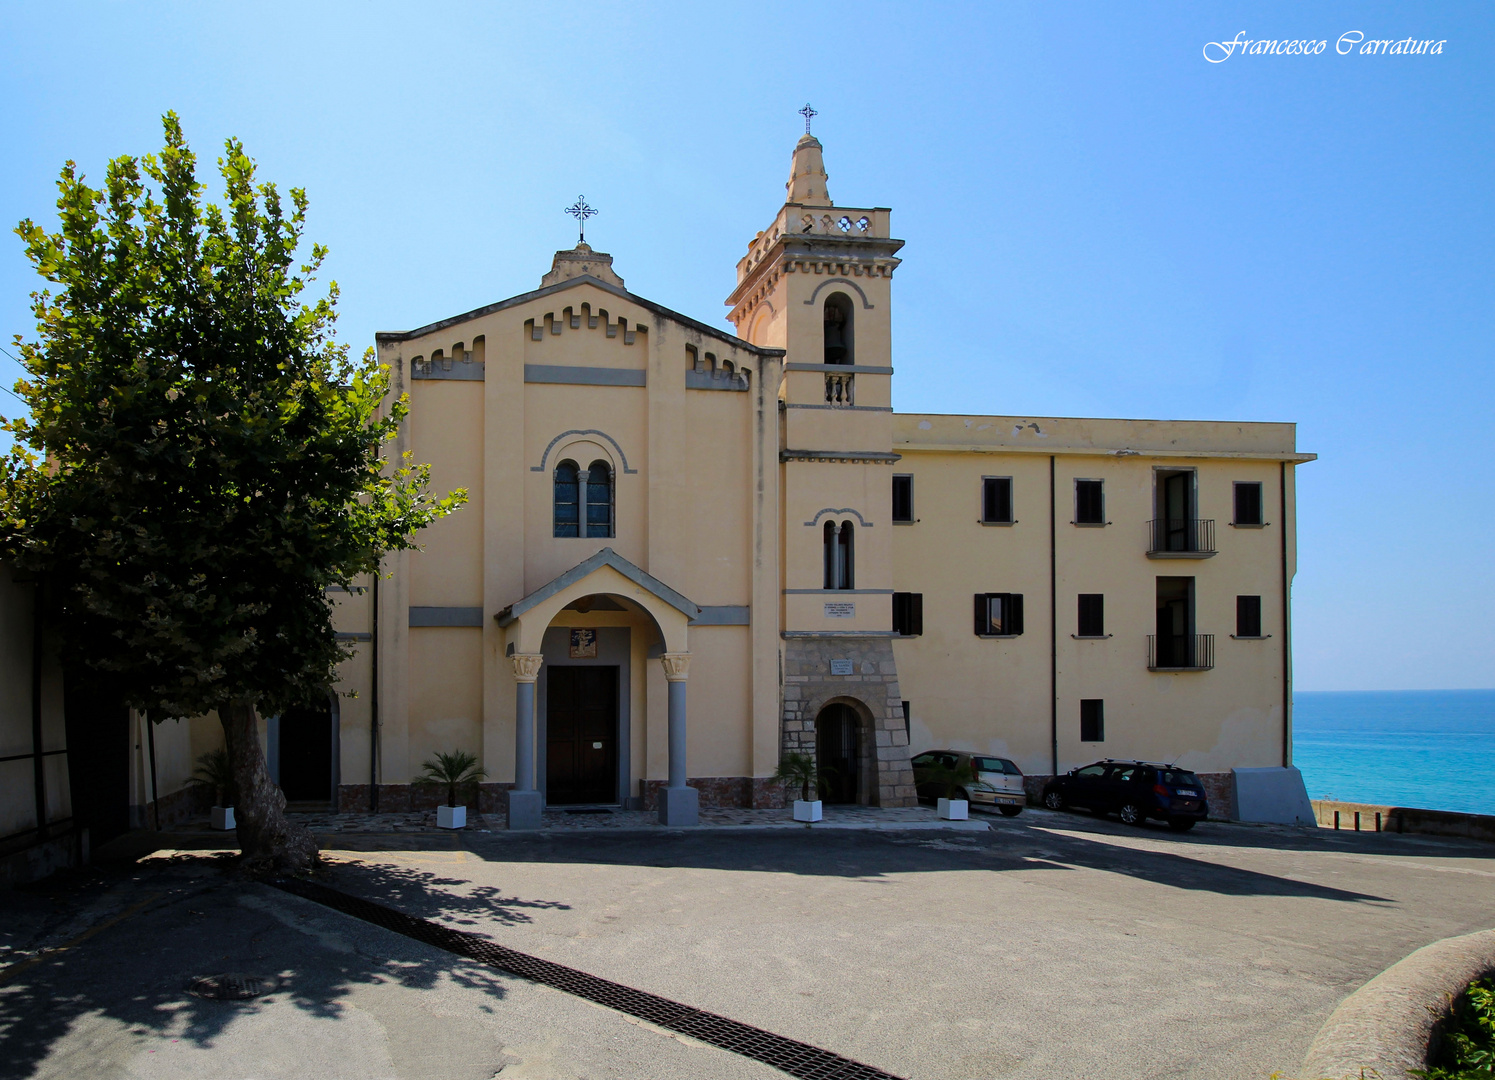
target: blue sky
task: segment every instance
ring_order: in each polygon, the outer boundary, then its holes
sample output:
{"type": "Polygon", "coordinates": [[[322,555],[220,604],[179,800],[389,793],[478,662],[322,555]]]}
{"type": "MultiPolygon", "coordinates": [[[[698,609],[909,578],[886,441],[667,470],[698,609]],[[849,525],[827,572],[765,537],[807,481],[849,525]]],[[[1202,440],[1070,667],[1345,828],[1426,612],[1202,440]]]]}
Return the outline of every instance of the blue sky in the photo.
{"type": "MultiPolygon", "coordinates": [[[[332,248],[328,272],[343,288],[341,335],[361,349],[377,330],[409,328],[535,287],[554,250],[575,241],[565,207],[581,192],[602,211],[588,232],[635,291],[712,324],[722,318],[737,258],[780,203],[802,103],[813,102],[837,202],[891,206],[904,261],[895,280],[895,404],[900,410],[1297,421],[1300,447],[1321,457],[1299,470],[1300,566],[1294,589],[1297,679],[1300,689],[1495,687],[1495,481],[1492,477],[1492,210],[1495,8],[1485,4],[751,4],[724,11],[702,4],[49,4],[0,8],[5,168],[0,174],[0,221],[52,220],[56,171],[68,157],[97,179],[108,157],[158,148],[160,113],[175,108],[200,156],[212,160],[226,135],[241,137],[269,180],[310,190],[312,237],[332,248]],[[1207,64],[1204,44],[1244,37],[1328,40],[1318,56],[1241,56],[1207,64]],[[1374,38],[1447,40],[1440,56],[1339,55],[1335,42],[1349,30],[1374,38]]],[[[0,236],[0,337],[31,331],[26,295],[36,285],[16,238],[0,236]]],[[[0,382],[9,387],[19,369],[0,356],[0,382]]]]}

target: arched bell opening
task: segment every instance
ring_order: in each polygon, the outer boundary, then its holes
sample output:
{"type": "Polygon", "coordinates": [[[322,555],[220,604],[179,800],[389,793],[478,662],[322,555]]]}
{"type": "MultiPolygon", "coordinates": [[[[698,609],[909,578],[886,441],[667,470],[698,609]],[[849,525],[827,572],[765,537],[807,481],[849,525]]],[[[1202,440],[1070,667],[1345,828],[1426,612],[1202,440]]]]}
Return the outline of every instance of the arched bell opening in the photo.
{"type": "Polygon", "coordinates": [[[838,292],[830,295],[823,304],[823,363],[830,365],[850,365],[854,363],[853,340],[853,307],[847,295],[838,292]]]}

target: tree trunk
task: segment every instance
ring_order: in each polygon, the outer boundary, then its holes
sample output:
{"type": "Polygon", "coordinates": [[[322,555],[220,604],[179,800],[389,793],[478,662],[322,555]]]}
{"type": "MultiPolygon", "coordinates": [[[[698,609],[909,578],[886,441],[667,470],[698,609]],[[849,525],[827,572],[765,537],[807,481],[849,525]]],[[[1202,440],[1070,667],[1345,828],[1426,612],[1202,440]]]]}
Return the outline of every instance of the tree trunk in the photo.
{"type": "Polygon", "coordinates": [[[235,813],[236,830],[246,867],[255,872],[306,873],[314,867],[318,854],[316,842],[307,829],[286,819],[284,812],[286,801],[283,792],[270,780],[259,742],[254,710],[249,704],[236,702],[218,709],[237,790],[235,813]]]}

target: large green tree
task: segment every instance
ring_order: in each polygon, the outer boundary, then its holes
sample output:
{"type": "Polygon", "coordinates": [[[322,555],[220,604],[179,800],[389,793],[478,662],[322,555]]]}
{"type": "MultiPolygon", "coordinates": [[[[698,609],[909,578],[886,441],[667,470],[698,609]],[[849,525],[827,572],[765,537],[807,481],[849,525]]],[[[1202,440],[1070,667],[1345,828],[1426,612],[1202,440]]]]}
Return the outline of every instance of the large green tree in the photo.
{"type": "Polygon", "coordinates": [[[289,211],[272,183],[256,183],[254,163],[231,138],[218,165],[226,189],[222,207],[207,203],[177,117],[168,113],[160,154],[112,160],[102,191],[88,186],[70,161],[60,173],[57,233],[25,220],[16,230],[49,288],[33,294],[38,340],[15,339],[27,377],[15,386],[30,414],[6,423],[15,445],[0,463],[0,550],[40,579],[71,670],[92,672],[126,703],[157,717],[219,713],[238,787],[238,840],[251,866],[282,871],[306,870],[317,857],[313,838],[283,815],[285,799],[269,778],[256,733],[256,714],[265,715],[324,696],[348,647],[337,642],[325,590],[377,572],[381,554],[413,546],[416,532],[463,503],[464,490],[439,498],[430,494],[428,468],[386,459],[384,449],[407,411],[404,399],[390,400],[388,374],[367,351],[357,363],[333,336],[337,284],[315,300],[303,298],[327,252],[317,244],[302,252],[307,195],[291,188],[289,211]]]}

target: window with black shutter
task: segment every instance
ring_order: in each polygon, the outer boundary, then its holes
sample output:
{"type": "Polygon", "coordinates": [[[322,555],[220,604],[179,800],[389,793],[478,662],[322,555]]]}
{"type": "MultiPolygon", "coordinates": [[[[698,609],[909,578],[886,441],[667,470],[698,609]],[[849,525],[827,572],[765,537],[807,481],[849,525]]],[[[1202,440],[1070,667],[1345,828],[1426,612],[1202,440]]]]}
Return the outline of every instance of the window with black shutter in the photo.
{"type": "Polygon", "coordinates": [[[1259,526],[1263,524],[1263,507],[1262,484],[1258,482],[1234,482],[1234,524],[1238,526],[1259,526]]]}
{"type": "Polygon", "coordinates": [[[896,523],[910,523],[914,522],[913,499],[913,475],[893,475],[892,500],[892,520],[896,523]]]}
{"type": "Polygon", "coordinates": [[[922,593],[895,592],[892,597],[893,627],[894,632],[902,636],[918,636],[922,634],[922,593]]]}
{"type": "Polygon", "coordinates": [[[1105,525],[1103,481],[1091,479],[1076,479],[1075,484],[1075,525],[1105,525]]]}
{"type": "Polygon", "coordinates": [[[1104,720],[1103,699],[1080,699],[1080,742],[1104,742],[1104,720]]]}
{"type": "Polygon", "coordinates": [[[982,485],[982,524],[1010,524],[1014,523],[1013,512],[1013,496],[1012,479],[1008,477],[984,477],[982,485]]]}
{"type": "Polygon", "coordinates": [[[1105,636],[1104,623],[1104,594],[1078,594],[1078,616],[1077,637],[1101,637],[1105,636]]]}
{"type": "Polygon", "coordinates": [[[1236,636],[1243,638],[1261,637],[1261,596],[1237,596],[1237,619],[1236,636]]]}
{"type": "Polygon", "coordinates": [[[1023,594],[1002,593],[994,594],[975,594],[975,633],[980,636],[993,637],[1017,636],[1023,634],[1023,594]]]}

